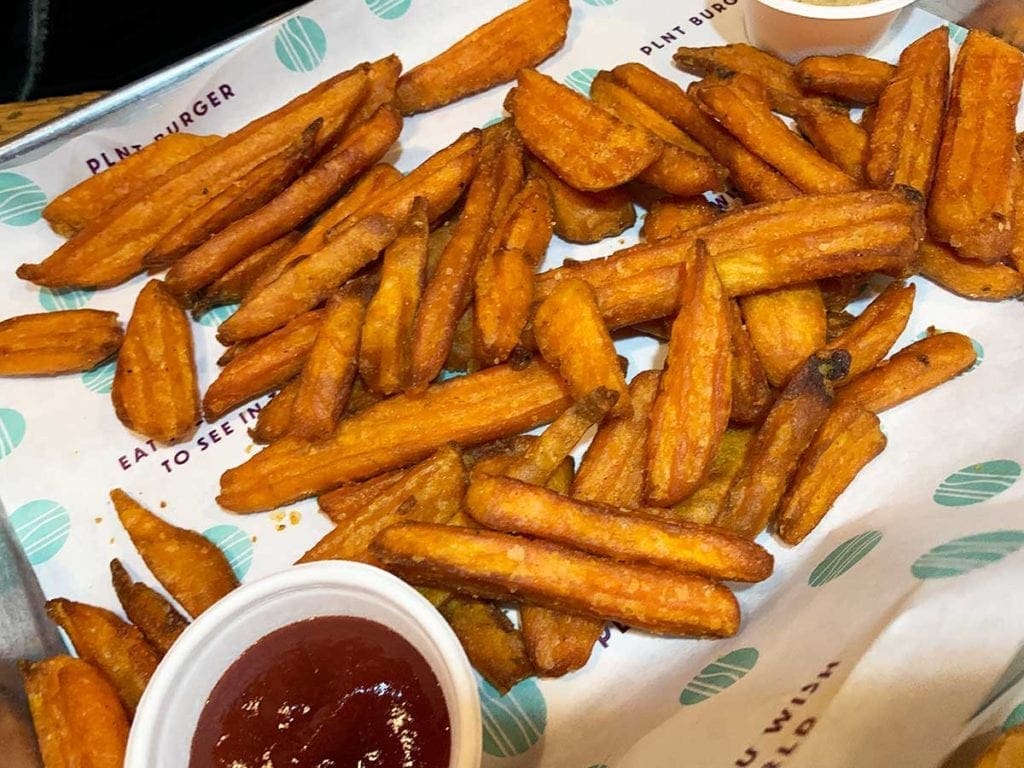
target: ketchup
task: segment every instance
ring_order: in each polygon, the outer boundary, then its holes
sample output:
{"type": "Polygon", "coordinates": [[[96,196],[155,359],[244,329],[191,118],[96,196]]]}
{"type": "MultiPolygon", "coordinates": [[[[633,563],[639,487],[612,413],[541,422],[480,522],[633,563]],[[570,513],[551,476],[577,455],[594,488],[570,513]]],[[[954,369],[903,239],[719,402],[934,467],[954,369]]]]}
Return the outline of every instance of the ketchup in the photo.
{"type": "Polygon", "coordinates": [[[439,683],[427,662],[409,642],[379,623],[355,617],[323,616],[291,624],[266,635],[244,652],[221,677],[203,708],[191,746],[190,768],[448,768],[450,753],[450,721],[439,683]]]}

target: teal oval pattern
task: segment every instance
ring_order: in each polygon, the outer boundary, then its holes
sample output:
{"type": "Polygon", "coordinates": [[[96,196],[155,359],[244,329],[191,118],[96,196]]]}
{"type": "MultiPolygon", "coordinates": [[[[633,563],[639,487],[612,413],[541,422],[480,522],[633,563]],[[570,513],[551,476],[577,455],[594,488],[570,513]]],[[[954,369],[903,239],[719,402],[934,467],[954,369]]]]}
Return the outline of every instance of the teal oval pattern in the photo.
{"type": "Polygon", "coordinates": [[[79,290],[75,289],[65,290],[53,290],[44,287],[39,293],[38,297],[40,305],[47,311],[73,310],[85,307],[94,292],[90,290],[79,290]]]}
{"type": "Polygon", "coordinates": [[[483,749],[485,753],[498,757],[510,757],[524,753],[540,740],[545,730],[547,722],[547,705],[535,679],[531,678],[518,683],[504,697],[485,681],[479,681],[483,728],[483,749]]]}
{"type": "Polygon", "coordinates": [[[0,459],[11,454],[23,440],[26,430],[26,421],[21,413],[12,409],[0,408],[0,459]]]}
{"type": "Polygon", "coordinates": [[[1008,730],[1024,723],[1024,702],[1020,702],[1010,713],[1002,725],[1003,730],[1008,730]]]}
{"type": "Polygon", "coordinates": [[[967,29],[951,22],[948,26],[949,35],[952,41],[957,44],[962,44],[966,39],[968,31],[967,29]]]}
{"type": "Polygon", "coordinates": [[[411,0],[365,0],[367,8],[377,16],[384,20],[394,20],[399,18],[405,14],[409,9],[411,5],[411,0]]]}
{"type": "Polygon", "coordinates": [[[56,501],[42,499],[28,502],[11,513],[9,522],[27,558],[32,565],[39,565],[46,562],[58,553],[67,541],[70,531],[70,517],[66,509],[56,501]]]}
{"type": "Polygon", "coordinates": [[[588,5],[595,6],[610,6],[615,4],[618,0],[584,0],[588,5]]]}
{"type": "Polygon", "coordinates": [[[1004,459],[983,462],[965,467],[950,475],[938,485],[932,499],[941,506],[953,507],[973,505],[988,500],[1010,488],[1019,479],[1022,470],[1020,464],[1011,460],[1004,459]]]}
{"type": "Polygon", "coordinates": [[[204,326],[216,328],[229,317],[238,309],[239,304],[229,304],[211,308],[197,318],[198,322],[204,326]]]}
{"type": "Polygon", "coordinates": [[[203,536],[216,545],[222,551],[239,580],[243,580],[252,563],[254,548],[251,537],[247,532],[237,526],[231,525],[217,525],[203,532],[203,536]]]}
{"type": "Polygon", "coordinates": [[[589,97],[592,83],[599,70],[592,68],[582,68],[573,71],[563,79],[564,84],[584,95],[589,97]]]}
{"type": "Polygon", "coordinates": [[[313,19],[302,16],[296,16],[283,23],[275,37],[275,52],[280,62],[289,70],[295,72],[311,72],[323,61],[327,46],[327,40],[324,31],[313,19]]]}
{"type": "Polygon", "coordinates": [[[9,172],[0,172],[0,224],[17,227],[32,225],[40,219],[42,210],[47,205],[47,198],[44,192],[31,180],[20,174],[9,172]]]}
{"type": "Polygon", "coordinates": [[[96,367],[82,374],[82,382],[89,391],[99,394],[108,394],[112,391],[112,387],[116,369],[116,360],[111,360],[96,367]]]}
{"type": "Polygon", "coordinates": [[[837,578],[852,568],[871,552],[883,538],[882,533],[876,530],[870,530],[857,535],[845,541],[839,545],[814,568],[808,579],[808,584],[812,587],[819,587],[837,578]]]}
{"type": "Polygon", "coordinates": [[[705,667],[685,687],[679,697],[680,703],[685,706],[695,705],[719,693],[740,680],[757,664],[759,653],[756,648],[748,647],[731,651],[705,667]]]}
{"type": "Polygon", "coordinates": [[[918,558],[911,567],[911,572],[916,578],[925,580],[955,577],[997,562],[1019,550],[1024,544],[1024,531],[1006,530],[983,533],[959,538],[938,546],[918,558]]]}

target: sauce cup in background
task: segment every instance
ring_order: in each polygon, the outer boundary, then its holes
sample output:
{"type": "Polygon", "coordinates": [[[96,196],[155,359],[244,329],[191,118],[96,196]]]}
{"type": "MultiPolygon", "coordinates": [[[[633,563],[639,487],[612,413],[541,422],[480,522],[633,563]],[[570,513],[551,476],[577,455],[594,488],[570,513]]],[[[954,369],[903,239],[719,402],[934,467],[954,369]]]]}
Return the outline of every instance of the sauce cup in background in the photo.
{"type": "Polygon", "coordinates": [[[372,566],[352,562],[330,561],[299,565],[238,588],[201,615],[178,639],[154,673],[138,708],[129,738],[125,768],[188,768],[192,738],[208,696],[231,665],[257,641],[277,629],[317,616],[350,616],[378,622],[405,638],[426,660],[437,679],[447,705],[451,731],[451,768],[478,768],[481,759],[482,737],[480,706],[474,673],[462,648],[448,624],[424,597],[393,575],[372,566]]]}
{"type": "Polygon", "coordinates": [[[844,5],[819,5],[797,0],[745,0],[745,22],[747,37],[752,45],[766,50],[792,63],[813,55],[837,55],[847,53],[866,54],[886,33],[901,10],[911,4],[915,0],[876,0],[844,5]]]}

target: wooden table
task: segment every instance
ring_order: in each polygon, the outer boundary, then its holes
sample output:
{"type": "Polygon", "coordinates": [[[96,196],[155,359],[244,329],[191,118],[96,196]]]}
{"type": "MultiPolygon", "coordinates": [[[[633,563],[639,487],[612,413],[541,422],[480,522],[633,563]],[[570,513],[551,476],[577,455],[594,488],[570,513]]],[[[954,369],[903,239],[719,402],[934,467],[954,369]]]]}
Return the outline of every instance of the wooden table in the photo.
{"type": "MultiPolygon", "coordinates": [[[[28,102],[0,104],[0,142],[8,139],[97,98],[105,92],[99,91],[64,97],[57,97],[28,102]]],[[[1024,0],[988,0],[961,22],[966,26],[986,29],[1004,38],[1024,51],[1024,0]]],[[[948,17],[951,10],[955,14],[957,9],[973,7],[977,3],[970,0],[921,0],[919,5],[948,17]]]]}

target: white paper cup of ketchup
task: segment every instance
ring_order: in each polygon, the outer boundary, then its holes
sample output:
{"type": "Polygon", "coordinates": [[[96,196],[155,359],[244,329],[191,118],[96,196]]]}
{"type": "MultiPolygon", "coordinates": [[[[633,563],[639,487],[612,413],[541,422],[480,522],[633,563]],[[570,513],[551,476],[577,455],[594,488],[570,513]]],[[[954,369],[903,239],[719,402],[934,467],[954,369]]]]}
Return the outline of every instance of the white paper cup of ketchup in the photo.
{"type": "Polygon", "coordinates": [[[915,0],[774,0],[747,0],[745,7],[745,21],[747,37],[751,43],[793,63],[811,55],[837,55],[845,53],[867,53],[884,36],[901,10],[915,0]]]}
{"type": "Polygon", "coordinates": [[[376,765],[405,764],[443,768],[479,768],[482,745],[480,705],[474,674],[459,641],[439,613],[413,588],[381,569],[359,563],[332,561],[300,565],[236,589],[204,613],[180,636],[156,670],[139,705],[130,734],[125,768],[193,768],[221,764],[258,768],[295,765],[326,766],[354,764],[376,765]]]}

